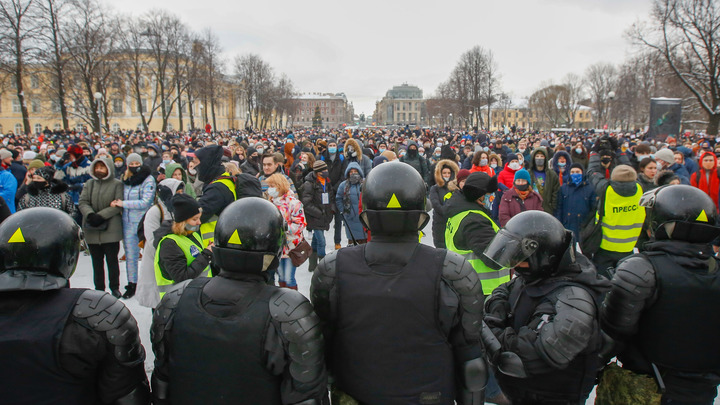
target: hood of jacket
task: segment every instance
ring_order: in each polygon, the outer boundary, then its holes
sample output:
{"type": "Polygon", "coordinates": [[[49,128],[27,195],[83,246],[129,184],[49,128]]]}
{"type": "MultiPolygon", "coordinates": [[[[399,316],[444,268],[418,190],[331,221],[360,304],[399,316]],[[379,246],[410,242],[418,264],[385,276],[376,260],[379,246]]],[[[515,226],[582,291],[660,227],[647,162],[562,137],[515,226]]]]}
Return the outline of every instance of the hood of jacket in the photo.
{"type": "Polygon", "coordinates": [[[532,151],[530,159],[531,163],[530,164],[531,170],[537,171],[541,171],[536,167],[535,161],[535,158],[537,154],[542,154],[545,158],[545,164],[542,171],[546,171],[548,166],[550,162],[548,158],[548,154],[547,150],[543,147],[538,147],[532,151]]]}
{"type": "Polygon", "coordinates": [[[350,163],[349,163],[346,169],[344,174],[346,179],[348,176],[348,174],[351,169],[357,169],[362,178],[366,177],[360,165],[356,162],[352,162],[350,163]]]}
{"type": "MultiPolygon", "coordinates": [[[[560,174],[561,173],[565,176],[569,176],[571,168],[573,162],[571,157],[569,153],[565,151],[559,151],[555,153],[552,159],[552,166],[556,172],[556,173],[560,174]],[[557,162],[559,157],[564,157],[566,161],[566,166],[561,169],[558,165],[557,167],[557,162]]],[[[534,159],[533,162],[534,164],[534,159]]]]}
{"type": "Polygon", "coordinates": [[[456,154],[450,145],[443,145],[441,148],[441,154],[440,158],[444,160],[445,159],[456,161],[457,156],[456,154]]]}
{"type": "Polygon", "coordinates": [[[177,163],[172,163],[165,166],[165,174],[167,178],[171,178],[174,172],[178,169],[180,169],[182,173],[182,181],[184,182],[188,182],[187,175],[186,171],[183,168],[181,164],[177,163]]]}
{"type": "Polygon", "coordinates": [[[195,155],[200,162],[196,167],[198,179],[207,185],[226,170],[222,164],[223,148],[218,145],[211,145],[202,148],[195,152],[195,155]]]}
{"type": "Polygon", "coordinates": [[[172,213],[172,207],[171,200],[181,186],[184,187],[184,183],[176,179],[172,178],[166,178],[159,183],[157,187],[157,193],[158,201],[164,206],[167,211],[172,213]]]}
{"type": "Polygon", "coordinates": [[[114,165],[110,158],[106,157],[96,159],[90,163],[90,168],[89,173],[92,178],[99,181],[103,181],[115,178],[115,170],[114,165]],[[95,169],[95,165],[99,164],[104,164],[108,169],[108,175],[104,178],[101,179],[96,177],[94,173],[95,169]]]}
{"type": "Polygon", "coordinates": [[[539,284],[538,287],[551,283],[566,281],[574,282],[582,285],[593,291],[597,294],[602,294],[608,291],[610,287],[610,281],[606,278],[597,274],[595,267],[590,260],[579,252],[575,251],[574,246],[570,246],[565,253],[558,266],[558,271],[544,282],[539,284]]]}
{"type": "Polygon", "coordinates": [[[449,168],[452,172],[450,181],[454,180],[459,172],[459,168],[457,164],[452,160],[447,159],[443,159],[438,162],[435,168],[434,176],[436,184],[440,187],[444,187],[446,184],[445,180],[442,177],[441,171],[445,168],[449,168]]]}
{"type": "Polygon", "coordinates": [[[651,240],[643,245],[644,251],[660,251],[668,253],[670,260],[674,261],[679,265],[686,268],[705,273],[708,271],[709,261],[714,255],[710,244],[695,244],[683,241],[675,240],[651,240]]]}
{"type": "Polygon", "coordinates": [[[343,152],[346,158],[353,159],[353,158],[350,154],[348,149],[351,147],[357,153],[357,157],[355,159],[360,163],[364,157],[362,146],[360,144],[357,140],[353,138],[349,138],[345,143],[344,147],[343,152]]]}

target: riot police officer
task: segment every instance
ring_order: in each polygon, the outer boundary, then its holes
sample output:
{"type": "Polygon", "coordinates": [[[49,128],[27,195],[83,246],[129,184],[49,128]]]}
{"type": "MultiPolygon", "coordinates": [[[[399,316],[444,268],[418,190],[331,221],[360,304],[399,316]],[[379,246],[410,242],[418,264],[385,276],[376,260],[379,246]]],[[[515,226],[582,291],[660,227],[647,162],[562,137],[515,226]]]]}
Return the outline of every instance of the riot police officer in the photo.
{"type": "Polygon", "coordinates": [[[257,197],[248,197],[230,204],[219,217],[214,235],[213,262],[221,272],[214,278],[202,277],[180,283],[166,294],[154,313],[151,335],[156,359],[152,380],[154,404],[226,404],[249,403],[274,405],[285,404],[319,405],[327,402],[327,376],[324,364],[322,336],[318,319],[308,301],[299,292],[265,284],[267,271],[277,268],[285,237],[284,219],[272,203],[257,197]]]}
{"type": "Polygon", "coordinates": [[[102,291],[69,288],[69,279],[76,267],[81,243],[81,231],[72,218],[64,212],[49,208],[31,208],[12,215],[0,225],[0,348],[0,390],[3,404],[22,405],[51,404],[95,404],[99,403],[121,405],[150,404],[150,394],[144,367],[145,352],[141,344],[136,321],[122,302],[102,291]]]}
{"type": "Polygon", "coordinates": [[[483,404],[487,372],[481,336],[482,307],[483,297],[481,284],[473,267],[460,255],[418,243],[418,232],[427,224],[429,217],[425,210],[425,184],[417,171],[405,163],[395,162],[377,166],[368,176],[363,187],[361,220],[373,235],[369,243],[332,252],[321,261],[313,275],[311,290],[311,299],[323,324],[330,376],[334,377],[333,402],[349,397],[361,403],[378,405],[418,403],[447,404],[483,404]]]}
{"type": "MultiPolygon", "coordinates": [[[[662,404],[712,404],[720,381],[720,352],[717,348],[717,339],[720,334],[720,318],[714,310],[720,307],[720,276],[718,263],[710,243],[720,234],[720,229],[716,226],[717,211],[712,199],[699,189],[684,185],[671,185],[649,191],[643,195],[640,204],[647,209],[649,242],[645,242],[643,252],[629,257],[620,262],[612,279],[612,286],[602,305],[601,317],[603,330],[620,343],[618,357],[624,369],[656,379],[659,388],[665,391],[662,397],[662,404]]],[[[607,389],[615,391],[616,387],[606,385],[604,379],[598,388],[598,395],[606,395],[607,389]]],[[[607,403],[626,403],[626,399],[618,398],[607,403]]]]}
{"type": "Polygon", "coordinates": [[[516,353],[523,361],[527,378],[518,378],[496,372],[501,388],[514,404],[576,404],[585,400],[593,388],[600,363],[598,354],[602,346],[602,338],[597,314],[598,310],[596,302],[610,284],[606,279],[598,276],[591,261],[575,250],[571,231],[566,230],[558,220],[543,211],[527,211],[514,216],[488,245],[484,254],[501,267],[514,267],[518,277],[496,288],[486,302],[485,321],[502,345],[502,350],[516,353]]]}

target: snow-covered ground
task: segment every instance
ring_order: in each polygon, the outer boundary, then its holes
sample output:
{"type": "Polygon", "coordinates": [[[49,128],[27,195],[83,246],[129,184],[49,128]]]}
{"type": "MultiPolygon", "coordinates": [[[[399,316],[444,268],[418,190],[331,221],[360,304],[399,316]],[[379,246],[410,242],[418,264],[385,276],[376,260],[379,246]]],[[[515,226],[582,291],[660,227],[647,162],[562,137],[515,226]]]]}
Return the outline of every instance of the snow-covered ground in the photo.
{"type": "MultiPolygon", "coordinates": [[[[149,376],[152,371],[153,367],[154,356],[150,340],[150,327],[152,318],[150,309],[140,306],[135,298],[131,298],[123,301],[130,310],[138,322],[143,345],[146,351],[146,355],[145,368],[149,376]]],[[[81,255],[77,268],[71,279],[71,286],[77,288],[94,288],[93,282],[91,261],[89,256],[81,255]]],[[[307,297],[309,297],[309,290],[311,281],[312,273],[308,272],[308,264],[307,262],[296,270],[296,278],[298,286],[298,290],[307,297]]],[[[333,237],[334,233],[332,223],[329,231],[325,232],[327,253],[334,250],[334,244],[333,237]]],[[[430,223],[423,229],[426,233],[422,239],[422,243],[433,246],[430,223]]],[[[120,279],[121,291],[124,292],[124,287],[127,283],[125,267],[125,263],[121,261],[120,266],[121,270],[120,279]]],[[[343,230],[342,235],[342,246],[347,246],[348,241],[343,230]]],[[[586,403],[593,404],[595,395],[594,389],[586,403]]],[[[720,397],[714,401],[714,405],[720,405],[720,397]]],[[[310,243],[311,235],[306,232],[306,238],[310,243]]]]}

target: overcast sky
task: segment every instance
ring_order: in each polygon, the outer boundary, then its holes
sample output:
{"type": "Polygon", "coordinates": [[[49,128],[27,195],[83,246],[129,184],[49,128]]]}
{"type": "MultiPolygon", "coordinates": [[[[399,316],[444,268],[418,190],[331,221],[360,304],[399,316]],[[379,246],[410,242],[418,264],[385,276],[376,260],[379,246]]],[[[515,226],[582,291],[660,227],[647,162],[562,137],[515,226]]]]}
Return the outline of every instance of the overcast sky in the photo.
{"type": "Polygon", "coordinates": [[[191,28],[198,31],[210,26],[220,39],[230,73],[235,55],[257,53],[279,73],[287,74],[300,92],[344,92],[354,104],[356,113],[372,114],[375,103],[393,86],[406,82],[419,86],[427,97],[434,93],[439,83],[446,80],[462,53],[478,44],[493,51],[500,71],[502,89],[516,97],[527,97],[545,80],[559,80],[570,71],[581,75],[587,66],[599,61],[621,62],[633,50],[624,34],[633,22],[647,17],[651,7],[651,0],[591,0],[435,1],[431,3],[408,0],[367,0],[360,2],[319,0],[299,1],[146,0],[126,0],[112,3],[117,11],[139,15],[162,7],[179,15],[191,28]]]}

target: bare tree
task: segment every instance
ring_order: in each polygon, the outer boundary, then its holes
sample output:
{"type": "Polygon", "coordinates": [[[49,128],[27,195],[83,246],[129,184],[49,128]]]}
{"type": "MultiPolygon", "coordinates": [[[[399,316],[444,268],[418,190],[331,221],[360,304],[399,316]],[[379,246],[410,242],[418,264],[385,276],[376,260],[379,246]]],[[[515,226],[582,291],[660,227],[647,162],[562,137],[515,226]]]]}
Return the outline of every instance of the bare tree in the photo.
{"type": "Polygon", "coordinates": [[[147,131],[156,110],[155,102],[155,98],[149,96],[147,89],[149,88],[147,78],[151,76],[152,69],[149,66],[150,57],[149,53],[148,36],[144,34],[144,28],[142,23],[138,20],[131,17],[127,17],[122,22],[124,29],[123,35],[120,36],[120,50],[122,65],[120,69],[123,73],[123,77],[127,83],[130,95],[135,103],[138,114],[139,113],[143,130],[147,131]],[[153,100],[148,116],[146,116],[148,103],[149,98],[153,100]]]}
{"type": "Polygon", "coordinates": [[[24,133],[30,133],[31,129],[23,82],[25,74],[25,65],[37,49],[35,43],[40,27],[37,23],[34,13],[34,5],[33,0],[0,0],[0,68],[13,76],[16,92],[22,115],[24,133]]]}
{"type": "Polygon", "coordinates": [[[252,54],[248,54],[235,59],[234,69],[235,77],[243,86],[245,90],[246,102],[250,112],[250,126],[261,128],[264,123],[260,121],[261,114],[264,114],[268,108],[268,95],[273,84],[274,80],[274,74],[272,69],[269,64],[262,60],[258,55],[252,54]],[[253,121],[253,114],[255,117],[253,121]]]}
{"type": "Polygon", "coordinates": [[[62,33],[65,28],[68,5],[66,0],[43,0],[37,2],[41,27],[40,35],[43,45],[40,55],[40,59],[48,73],[49,81],[45,87],[48,91],[53,107],[53,114],[59,111],[63,130],[69,130],[66,83],[67,79],[67,64],[68,60],[62,39],[62,33]]]}
{"type": "Polygon", "coordinates": [[[585,80],[587,83],[588,91],[594,105],[596,113],[596,127],[600,127],[605,124],[610,124],[606,122],[610,96],[609,95],[611,91],[616,93],[617,75],[616,69],[612,64],[599,62],[588,67],[585,73],[585,80]]]}
{"type": "Polygon", "coordinates": [[[582,96],[582,82],[578,76],[573,74],[570,74],[566,76],[563,84],[554,84],[551,82],[544,84],[542,88],[533,93],[529,99],[529,106],[533,112],[541,120],[538,122],[541,126],[552,127],[573,126],[577,112],[580,107],[579,103],[582,96]]]}
{"type": "Polygon", "coordinates": [[[153,62],[151,66],[156,88],[155,95],[159,103],[162,122],[162,132],[166,131],[169,118],[174,108],[175,103],[178,102],[181,92],[179,79],[175,74],[181,70],[180,59],[181,44],[187,36],[188,29],[177,16],[171,14],[164,10],[152,10],[146,14],[142,21],[144,31],[140,34],[147,37],[153,62]]]}
{"type": "Polygon", "coordinates": [[[70,88],[70,94],[74,103],[74,108],[71,114],[92,126],[96,132],[102,132],[101,113],[104,117],[105,125],[108,125],[107,92],[111,80],[117,77],[117,60],[116,47],[118,43],[118,25],[113,16],[107,14],[96,0],[77,0],[72,3],[72,17],[67,29],[63,34],[63,42],[66,49],[73,78],[70,88]],[[98,92],[102,97],[98,100],[93,96],[98,92]]]}
{"type": "Polygon", "coordinates": [[[708,116],[707,133],[717,135],[720,121],[720,10],[716,1],[712,0],[655,0],[649,23],[636,23],[629,32],[630,37],[637,43],[661,56],[687,89],[692,93],[708,116]]]}

